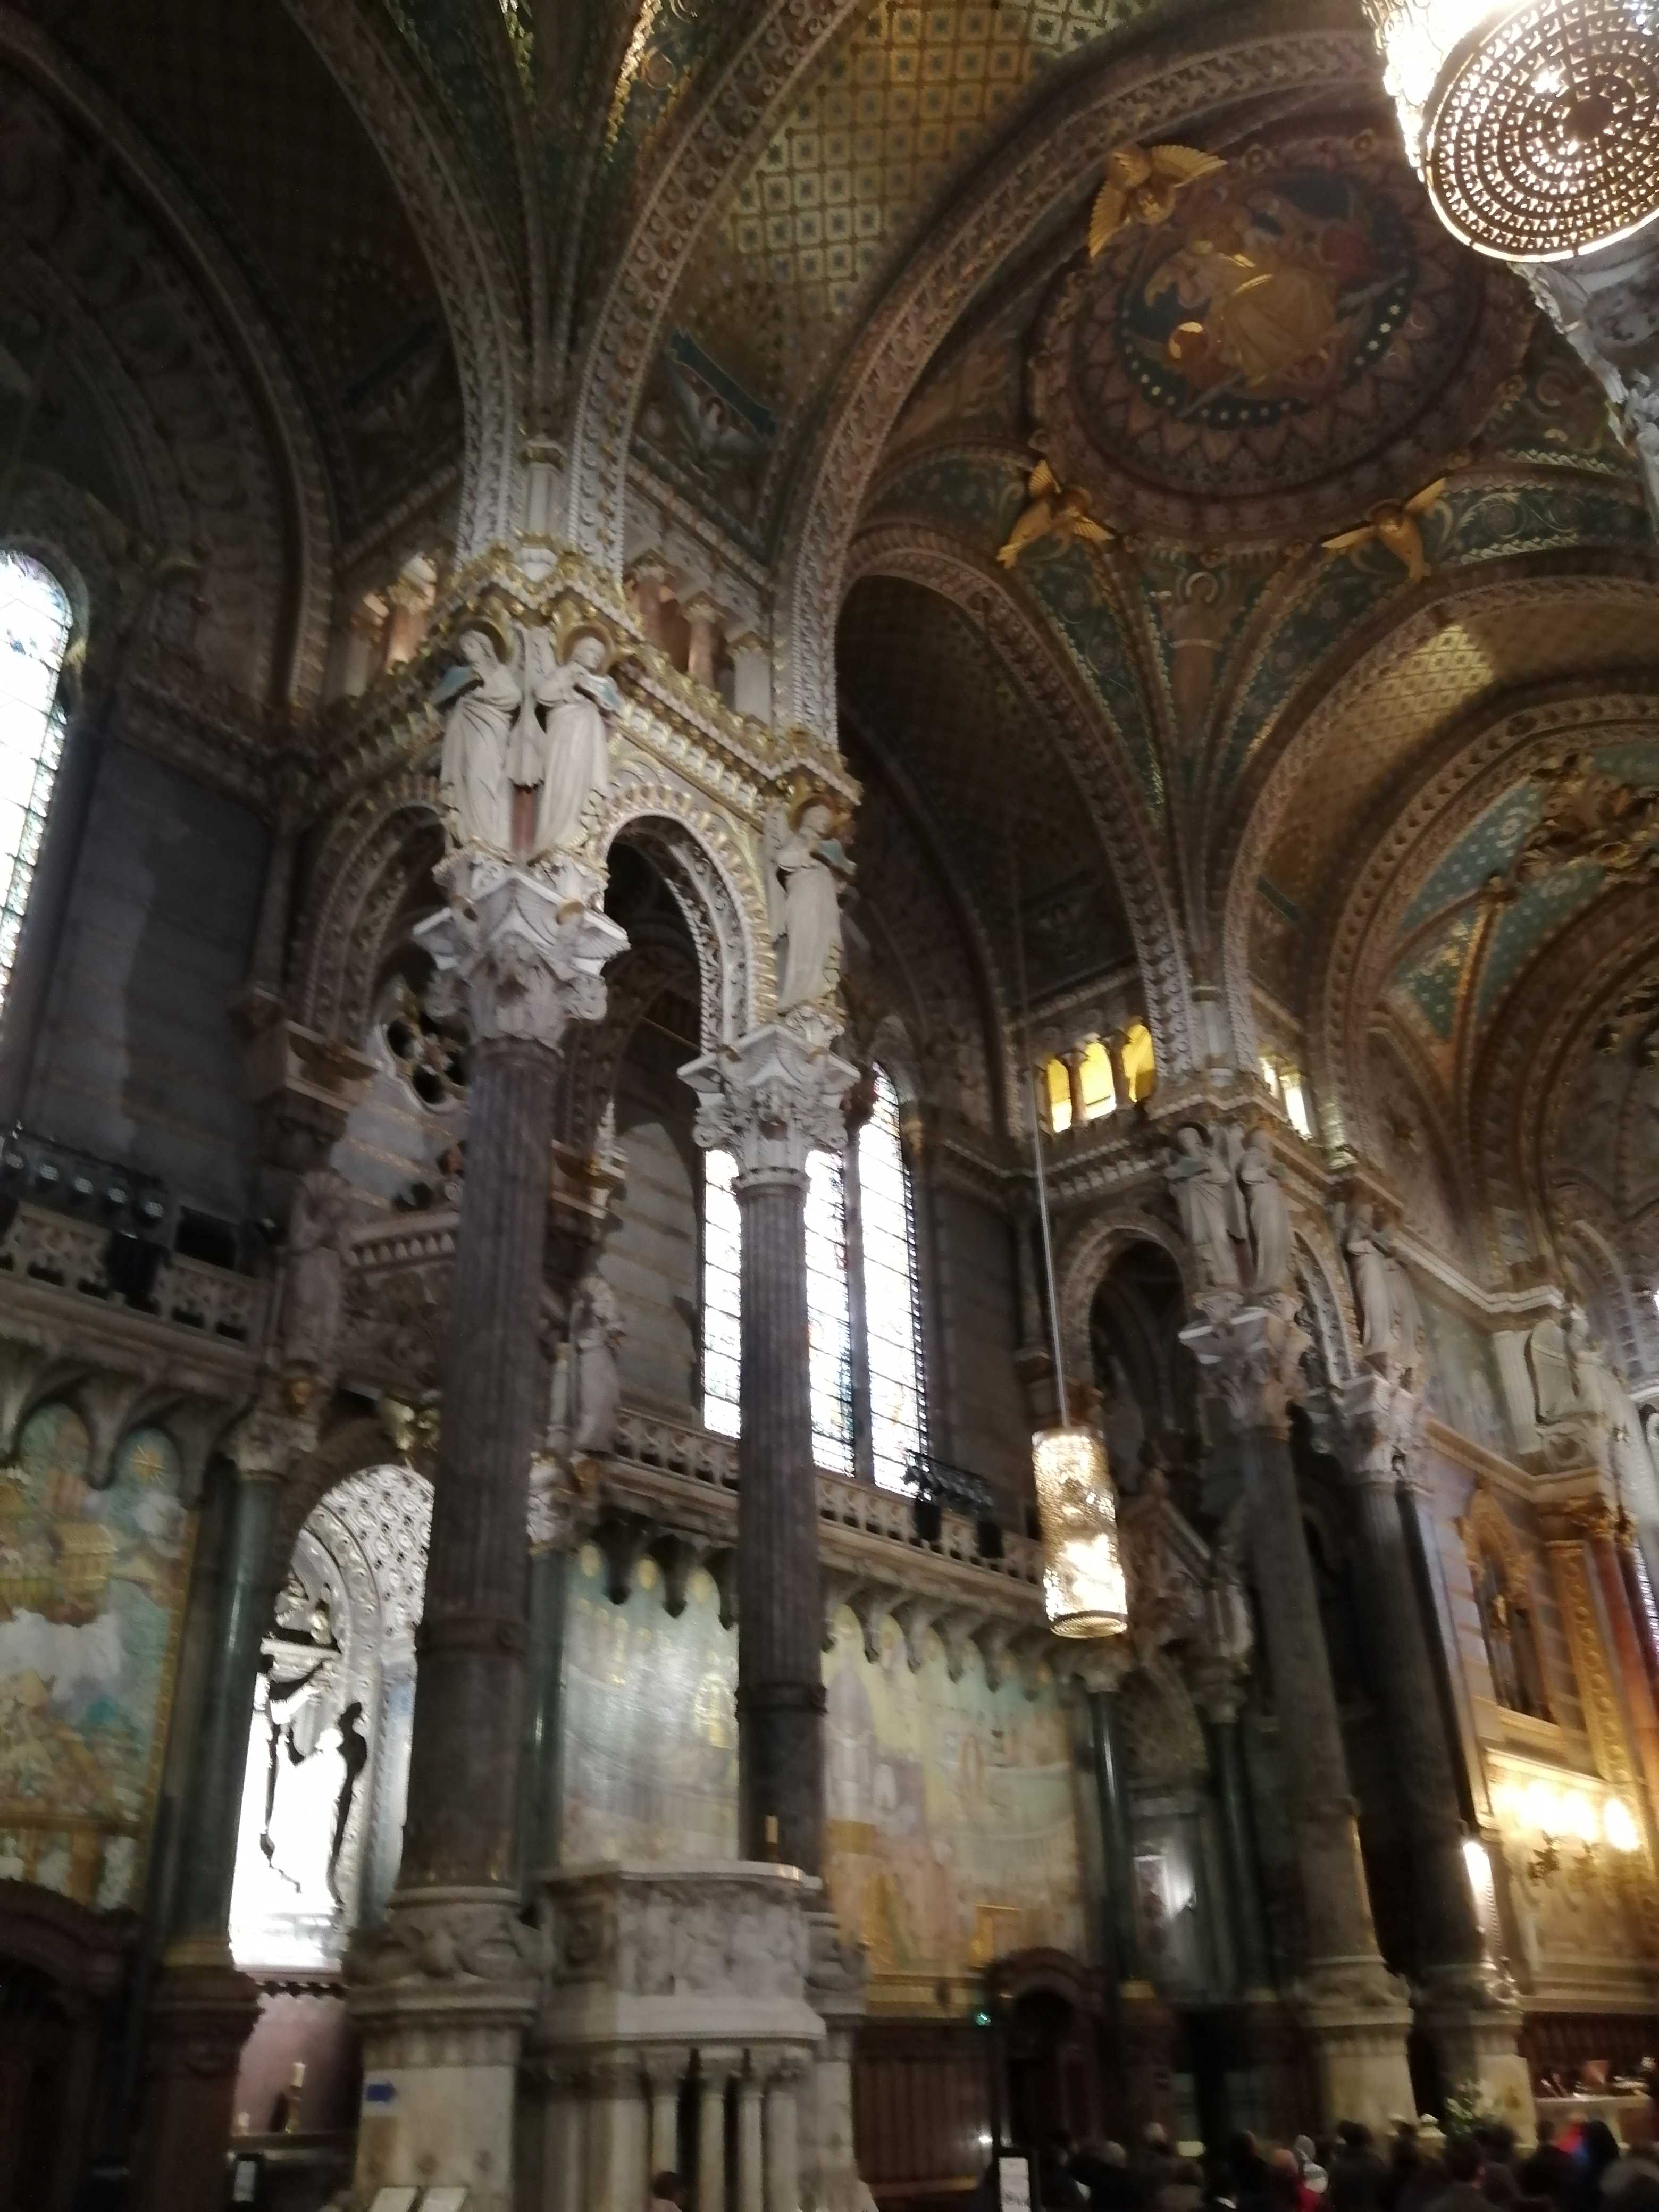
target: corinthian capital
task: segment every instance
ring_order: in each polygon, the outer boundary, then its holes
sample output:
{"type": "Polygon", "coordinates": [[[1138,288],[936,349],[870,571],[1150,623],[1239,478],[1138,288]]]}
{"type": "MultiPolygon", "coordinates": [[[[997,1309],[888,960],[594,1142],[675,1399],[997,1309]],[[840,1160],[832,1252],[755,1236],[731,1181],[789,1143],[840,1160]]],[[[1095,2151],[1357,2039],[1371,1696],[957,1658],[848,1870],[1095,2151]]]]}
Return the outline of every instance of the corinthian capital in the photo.
{"type": "Polygon", "coordinates": [[[556,1048],[571,1022],[598,1022],[605,1012],[605,964],[627,946],[627,933],[602,910],[603,877],[596,871],[569,862],[554,881],[474,852],[453,853],[435,871],[449,895],[449,907],[417,932],[441,970],[452,974],[464,990],[474,1041],[520,1040],[556,1048]]]}
{"type": "Polygon", "coordinates": [[[823,1043],[786,1024],[773,1023],[681,1068],[681,1075],[697,1095],[695,1139],[703,1148],[729,1150],[735,1155],[739,1176],[803,1171],[812,1150],[842,1151],[847,1139],[842,1103],[857,1071],[823,1043]]]}
{"type": "Polygon", "coordinates": [[[1241,1431],[1288,1435],[1290,1407],[1304,1397],[1309,1388],[1301,1362],[1312,1340],[1295,1318],[1295,1299],[1288,1293],[1275,1293],[1249,1305],[1238,1307],[1182,1329],[1181,1339],[1192,1351],[1208,1386],[1218,1395],[1233,1424],[1241,1431]]]}

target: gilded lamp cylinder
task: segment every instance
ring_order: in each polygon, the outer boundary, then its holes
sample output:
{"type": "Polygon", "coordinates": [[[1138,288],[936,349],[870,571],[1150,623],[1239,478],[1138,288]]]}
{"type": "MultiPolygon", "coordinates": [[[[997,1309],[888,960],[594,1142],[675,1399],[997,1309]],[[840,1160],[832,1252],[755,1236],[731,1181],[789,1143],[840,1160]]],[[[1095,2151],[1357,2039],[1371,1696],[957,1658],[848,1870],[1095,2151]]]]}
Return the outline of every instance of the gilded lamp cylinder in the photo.
{"type": "Polygon", "coordinates": [[[1032,1438],[1035,1484],[1044,1557],[1044,1602],[1050,1626],[1055,1634],[1079,1638],[1104,1638],[1125,1633],[1129,1626],[1127,1583],[1118,1531],[1116,1501],[1103,1443],[1091,1427],[1068,1425],[1038,1431],[1032,1438]]]}

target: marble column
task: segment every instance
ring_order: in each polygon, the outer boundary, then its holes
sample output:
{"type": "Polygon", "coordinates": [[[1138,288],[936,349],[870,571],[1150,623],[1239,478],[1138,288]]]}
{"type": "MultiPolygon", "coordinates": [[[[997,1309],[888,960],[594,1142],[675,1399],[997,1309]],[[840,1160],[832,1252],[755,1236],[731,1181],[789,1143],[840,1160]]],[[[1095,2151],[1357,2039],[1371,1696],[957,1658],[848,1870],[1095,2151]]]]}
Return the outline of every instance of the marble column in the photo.
{"type": "Polygon", "coordinates": [[[697,2212],[726,2212],[726,2100],[728,2087],[742,2063],[742,2051],[704,2046],[698,2052],[698,2122],[696,2203],[697,2212]]]}
{"type": "Polygon", "coordinates": [[[1149,1994],[1133,1903],[1133,1869],[1127,1807],[1123,1778],[1123,1755],[1116,1710],[1116,1686],[1131,1661],[1130,1654],[1102,1653],[1085,1678],[1097,1802],[1102,1837],[1107,1923],[1110,1932],[1111,1970],[1120,1990],[1149,1994]]]}
{"type": "Polygon", "coordinates": [[[1261,1904],[1261,1879],[1242,1733],[1243,1681],[1229,1668],[1195,1686],[1195,1694],[1203,1713],[1216,1802],[1240,1997],[1248,2002],[1271,2002],[1273,1995],[1272,1964],[1261,1904]]]}
{"type": "Polygon", "coordinates": [[[741,1355],[738,1568],[738,1623],[739,1850],[748,1859],[775,1856],[815,1875],[821,1869],[823,1809],[822,1615],[809,1381],[805,1233],[807,1156],[814,1150],[842,1151],[846,1139],[842,1102],[856,1077],[851,1066],[791,1027],[777,1023],[680,1071],[697,1095],[696,1142],[733,1152],[741,1224],[741,1355]],[[769,1845],[769,1821],[776,1820],[776,1845],[769,1845]]]}
{"type": "Polygon", "coordinates": [[[228,1938],[241,1803],[262,1638],[269,1626],[283,1569],[273,1547],[283,1482],[291,1465],[315,1440],[311,1425],[288,1413],[275,1385],[230,1435],[226,1453],[235,1470],[228,1490],[215,1595],[210,1654],[191,1765],[188,1807],[174,1877],[168,1939],[144,2023],[144,2083],[132,2182],[135,2212],[169,2212],[179,2203],[218,2202],[241,2050],[258,2013],[256,1986],[234,1966],[228,1938]]]}
{"type": "Polygon", "coordinates": [[[544,1432],[546,1378],[539,1338],[553,1101],[560,1046],[569,1024],[603,1016],[603,966],[627,941],[601,909],[599,878],[581,896],[462,851],[438,870],[453,904],[426,933],[429,947],[465,988],[473,1040],[465,1175],[451,1282],[438,1469],[422,1628],[402,1868],[385,1923],[359,1934],[346,1962],[351,2015],[363,2039],[364,2093],[356,2184],[366,2198],[386,2185],[465,2185],[471,2212],[511,2212],[514,2077],[536,1991],[537,1938],[519,1919],[517,1818],[526,1688],[528,1495],[531,1460],[544,1432]]]}
{"type": "Polygon", "coordinates": [[[1297,2002],[1315,2062],[1324,2119],[1358,2118],[1378,2129],[1413,2106],[1405,2045],[1409,2018],[1401,1984],[1387,1971],[1377,1948],[1334,1690],[1290,1449],[1290,1407],[1306,1389],[1300,1360],[1310,1340],[1296,1321],[1294,1298],[1277,1291],[1247,1307],[1224,1295],[1212,1296],[1208,1317],[1181,1331],[1224,1408],[1243,1460],[1249,1503],[1250,1542],[1267,1639],[1278,1722],[1279,1753],[1303,1894],[1305,1941],[1297,2002]]]}
{"type": "Polygon", "coordinates": [[[563,1793],[563,1685],[571,1562],[584,1523],[572,1494],[550,1461],[532,1462],[528,1516],[530,1559],[527,1608],[527,1682],[519,1808],[519,1863],[523,1881],[558,1865],[561,1854],[563,1793]]]}
{"type": "Polygon", "coordinates": [[[1413,1996],[1419,2021],[1433,2042],[1446,2082],[1478,2081],[1510,2124],[1526,2130],[1531,2118],[1528,2073],[1516,2047],[1522,2015],[1510,1980],[1489,1958],[1464,1854],[1464,1825],[1431,1653],[1419,1597],[1402,1507],[1401,1482],[1420,1456],[1425,1406],[1414,1394],[1382,1374],[1367,1374],[1348,1386],[1341,1403],[1345,1462],[1358,1512],[1393,1772],[1410,1856],[1417,1972],[1413,1996]]]}

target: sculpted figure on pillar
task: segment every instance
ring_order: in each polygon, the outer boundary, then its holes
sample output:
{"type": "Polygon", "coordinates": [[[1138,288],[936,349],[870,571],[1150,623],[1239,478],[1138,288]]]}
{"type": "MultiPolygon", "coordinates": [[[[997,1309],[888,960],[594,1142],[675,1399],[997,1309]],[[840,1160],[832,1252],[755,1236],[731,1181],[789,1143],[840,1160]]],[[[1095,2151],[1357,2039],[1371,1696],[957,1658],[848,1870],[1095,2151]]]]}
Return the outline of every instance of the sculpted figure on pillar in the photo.
{"type": "Polygon", "coordinates": [[[508,742],[523,697],[522,685],[510,665],[511,646],[504,628],[492,618],[479,617],[463,631],[458,645],[462,664],[448,672],[439,684],[434,703],[443,714],[445,730],[439,781],[451,835],[455,842],[505,854],[511,842],[511,800],[507,767],[508,742]]]}
{"type": "Polygon", "coordinates": [[[1249,1249],[1249,1227],[1237,1173],[1238,1132],[1223,1127],[1212,1144],[1198,1124],[1187,1124],[1176,1131],[1176,1147],[1164,1170],[1176,1205],[1183,1236],[1194,1254],[1207,1290],[1236,1292],[1243,1288],[1239,1247],[1249,1249]]]}
{"type": "Polygon", "coordinates": [[[1271,1132],[1265,1127],[1257,1127],[1246,1139],[1237,1176],[1244,1193],[1253,1265],[1249,1288],[1256,1293],[1287,1291],[1291,1285],[1291,1228],[1288,1209],[1273,1154],[1271,1132]]]}
{"type": "Polygon", "coordinates": [[[1341,1240],[1348,1264],[1360,1328],[1361,1349],[1369,1358],[1387,1357],[1394,1341],[1394,1315],[1387,1256],[1376,1234],[1378,1209],[1358,1209],[1346,1224],[1341,1240]]]}
{"type": "Polygon", "coordinates": [[[840,975],[842,951],[840,900],[856,872],[842,842],[847,823],[844,813],[825,793],[802,781],[789,801],[775,804],[768,811],[764,827],[769,917],[779,963],[778,1009],[780,1013],[832,997],[840,975]]]}
{"type": "Polygon", "coordinates": [[[317,1167],[301,1176],[290,1207],[280,1328],[281,1356],[286,1367],[325,1375],[331,1367],[341,1322],[345,1267],[344,1241],[361,1209],[344,1178],[329,1167],[317,1167]]]}
{"type": "Polygon", "coordinates": [[[618,1350],[627,1332],[614,1288],[595,1269],[584,1277],[576,1294],[572,1319],[572,1399],[570,1431],[573,1451],[577,1457],[590,1458],[608,1454],[613,1442],[620,1398],[618,1350]]]}
{"type": "Polygon", "coordinates": [[[560,660],[546,629],[527,628],[524,633],[525,681],[523,701],[514,732],[509,767],[512,785],[538,793],[527,856],[533,860],[551,851],[573,849],[582,842],[584,817],[591,799],[611,790],[606,715],[619,713],[622,697],[610,673],[610,642],[597,628],[580,626],[567,641],[566,657],[560,660]]]}

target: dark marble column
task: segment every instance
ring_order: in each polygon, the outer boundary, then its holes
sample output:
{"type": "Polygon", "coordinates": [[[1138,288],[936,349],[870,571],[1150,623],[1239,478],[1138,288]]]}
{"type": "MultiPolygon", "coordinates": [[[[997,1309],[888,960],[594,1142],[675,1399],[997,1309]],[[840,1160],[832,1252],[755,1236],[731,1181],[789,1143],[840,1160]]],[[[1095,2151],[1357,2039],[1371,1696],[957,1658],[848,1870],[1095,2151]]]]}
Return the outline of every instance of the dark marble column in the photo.
{"type": "Polygon", "coordinates": [[[524,1724],[520,1814],[521,1881],[558,1864],[561,1854],[564,1669],[573,1533],[565,1512],[541,1510],[542,1528],[538,1530],[538,1498],[532,1486],[531,1510],[532,1541],[528,1604],[528,1689],[524,1724]]]}
{"type": "Polygon", "coordinates": [[[1515,2056],[1521,2015],[1506,1979],[1489,1960],[1464,1855],[1464,1823],[1401,1505],[1401,1480],[1421,1449],[1422,1402],[1399,1383],[1375,1373],[1352,1382],[1343,1398],[1345,1455],[1363,1538],[1365,1592],[1381,1663],[1378,1672],[1396,1789],[1411,1856],[1413,1920],[1418,1943],[1414,1992],[1419,2020],[1436,2045],[1447,2081],[1478,2079],[1499,2095],[1525,2094],[1526,2076],[1515,2056]]]}
{"type": "Polygon", "coordinates": [[[384,1924],[359,1933],[346,1962],[353,2017],[363,2037],[367,2102],[358,2141],[357,2191],[434,2181],[467,2185],[479,2212],[506,2212],[512,2201],[511,2114],[519,2048],[535,2001],[534,1937],[520,1920],[518,1802],[525,1711],[530,1462],[545,1432],[548,1377],[540,1338],[554,1091],[560,1044],[571,1021],[599,1018],[605,1003],[601,969],[626,937],[599,909],[597,879],[586,897],[460,852],[438,870],[454,902],[431,940],[465,988],[473,1037],[465,1178],[450,1287],[441,1437],[417,1677],[402,1868],[384,1924]],[[398,2085],[373,2102],[376,2081],[398,2085]]]}
{"type": "Polygon", "coordinates": [[[1400,1985],[1386,1970],[1378,1950],[1361,1856],[1353,1796],[1289,1441],[1289,1407],[1305,1390],[1300,1360],[1309,1343],[1289,1294],[1273,1291],[1250,1307],[1217,1298],[1214,1316],[1181,1333],[1220,1397],[1243,1460],[1249,1503],[1249,1539],[1266,1636],[1279,1725],[1279,1747],[1301,1880],[1305,1936],[1301,1976],[1304,2019],[1316,2057],[1325,2118],[1357,2118],[1376,2125],[1413,2106],[1404,2040],[1408,2017],[1400,1985]]]}
{"type": "Polygon", "coordinates": [[[1095,1784],[1103,1843],[1108,1923],[1111,1936],[1111,1968],[1119,1987],[1144,1985],[1146,1979],[1133,1899],[1133,1857],[1115,1687],[1103,1686],[1087,1689],[1095,1784]]]}
{"type": "Polygon", "coordinates": [[[805,1250],[805,1165],[812,1149],[841,1150],[846,1142],[842,1103],[856,1074],[852,1066],[780,1024],[759,1030],[725,1053],[690,1063],[681,1073],[698,1095],[697,1142],[733,1151],[742,1227],[740,1437],[738,1445],[738,1710],[741,1850],[747,1857],[776,1856],[815,1875],[821,1869],[823,1795],[822,1625],[816,1488],[811,1441],[805,1250]]]}
{"type": "Polygon", "coordinates": [[[307,1424],[288,1418],[272,1401],[243,1419],[228,1443],[234,1471],[227,1497],[214,1597],[213,1632],[191,1769],[188,1804],[173,1883],[167,1948],[144,2016],[143,2081],[132,2177],[135,2212],[169,2212],[180,2203],[218,2202],[241,2050],[258,2014],[256,1986],[234,1966],[228,1937],[241,1805],[261,1641],[270,1622],[282,1569],[273,1549],[283,1477],[314,1438],[307,1424]]]}
{"type": "Polygon", "coordinates": [[[1231,1677],[1203,1686],[1199,1694],[1203,1711],[1216,1802],[1240,1996],[1251,2001],[1270,1998],[1273,1991],[1273,1969],[1262,1909],[1261,1880],[1240,1717],[1243,1686],[1231,1677]]]}

